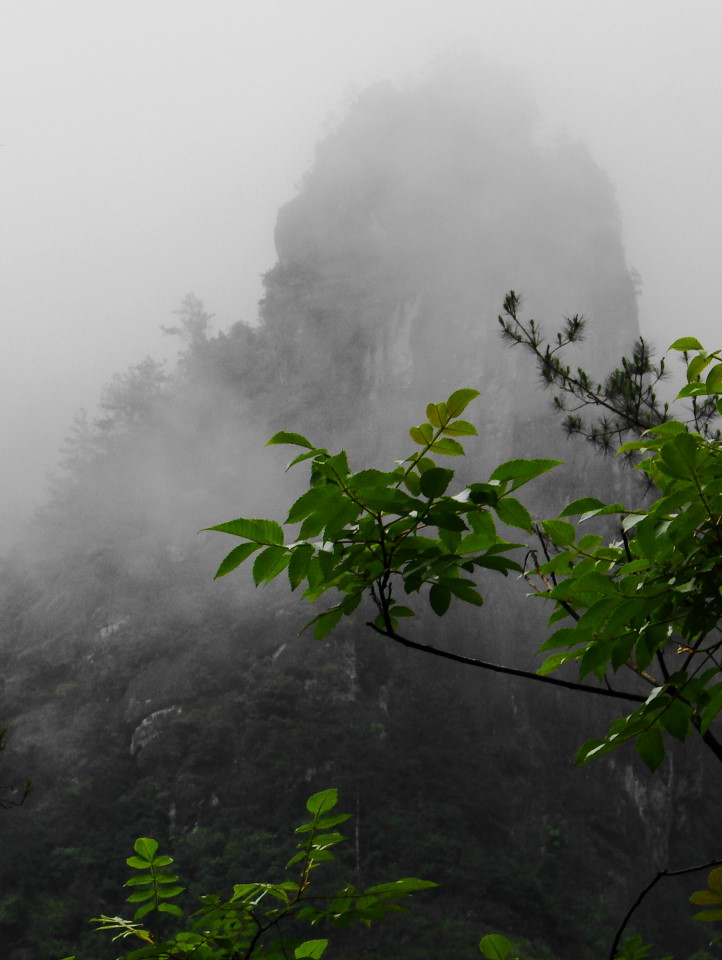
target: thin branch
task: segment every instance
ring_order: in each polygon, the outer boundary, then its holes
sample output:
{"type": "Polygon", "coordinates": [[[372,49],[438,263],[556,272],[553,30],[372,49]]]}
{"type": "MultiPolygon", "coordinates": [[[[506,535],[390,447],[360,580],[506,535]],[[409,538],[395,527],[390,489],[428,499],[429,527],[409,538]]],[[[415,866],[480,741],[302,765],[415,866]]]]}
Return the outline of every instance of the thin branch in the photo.
{"type": "Polygon", "coordinates": [[[647,697],[636,694],[564,680],[523,670],[468,657],[405,638],[393,631],[380,628],[372,622],[367,622],[368,626],[377,633],[407,647],[448,660],[470,666],[495,672],[519,677],[568,689],[639,703],[646,703],[647,697]]]}
{"type": "Polygon", "coordinates": [[[630,907],[617,930],[609,955],[609,960],[614,960],[621,937],[633,914],[661,878],[684,875],[722,865],[722,860],[716,859],[703,864],[696,865],[692,867],[674,870],[665,869],[657,872],[655,876],[643,889],[630,907]]]}

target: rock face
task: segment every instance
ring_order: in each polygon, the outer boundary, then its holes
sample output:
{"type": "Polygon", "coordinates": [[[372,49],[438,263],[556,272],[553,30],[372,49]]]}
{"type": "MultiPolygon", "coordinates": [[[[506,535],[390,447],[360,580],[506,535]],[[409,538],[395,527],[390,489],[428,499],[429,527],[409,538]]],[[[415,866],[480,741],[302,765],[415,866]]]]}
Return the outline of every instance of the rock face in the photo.
{"type": "MultiPolygon", "coordinates": [[[[565,960],[597,957],[639,876],[645,882],[653,858],[687,847],[684,863],[709,857],[685,796],[714,807],[704,776],[681,768],[652,782],[631,756],[572,771],[575,747],[607,726],[610,709],[385,646],[365,628],[361,615],[322,645],[296,634],[310,616],[283,584],[253,595],[247,574],[212,583],[213,571],[228,545],[197,538],[198,529],[234,516],[278,516],[300,480],[283,477],[283,454],[262,447],[272,429],[299,430],[330,449],[343,443],[355,464],[382,467],[411,451],[407,428],[421,419],[426,404],[466,385],[482,392],[469,413],[481,433],[457,468],[462,479],[482,479],[501,461],[517,456],[569,459],[531,503],[543,514],[584,493],[614,500],[629,479],[561,435],[527,357],[501,343],[495,318],[509,288],[524,294],[529,312],[551,332],[565,314],[585,313],[592,322],[580,362],[603,373],[637,336],[636,304],[612,188],[580,144],[542,140],[530,99],[506,78],[464,67],[402,90],[382,84],[362,94],[323,141],[296,197],[280,210],[276,231],[278,262],[267,272],[258,328],[239,325],[208,339],[199,302],[188,297],[190,341],[176,377],[168,380],[146,363],[112,387],[116,404],[100,431],[79,433],[76,466],[31,534],[40,560],[6,571],[0,651],[8,720],[18,719],[15,760],[19,776],[32,776],[42,816],[33,802],[0,822],[0,940],[19,956],[81,955],[89,916],[118,913],[124,860],[139,833],[164,839],[196,892],[220,892],[241,880],[268,879],[287,858],[282,838],[311,792],[333,785],[356,816],[355,852],[339,867],[370,881],[415,874],[443,884],[424,916],[370,943],[372,955],[428,960],[427,941],[436,955],[473,957],[480,934],[491,928],[537,937],[565,960]],[[151,397],[138,417],[121,417],[139,396],[151,397]],[[98,797],[115,798],[98,813],[98,797]]],[[[417,622],[415,639],[531,668],[546,625],[521,583],[499,579],[482,583],[486,607],[417,622]]]]}
{"type": "Polygon", "coordinates": [[[319,405],[329,426],[342,425],[346,433],[360,413],[378,419],[386,414],[389,400],[405,402],[408,412],[462,384],[482,388],[490,456],[525,444],[538,430],[524,431],[524,421],[537,418],[540,405],[529,364],[499,344],[495,319],[510,288],[522,293],[532,314],[551,332],[566,314],[582,313],[593,318],[585,360],[596,370],[607,370],[638,334],[635,292],[624,257],[619,217],[611,186],[581,145],[568,142],[542,143],[534,124],[532,106],[522,93],[504,88],[484,71],[466,69],[437,75],[427,86],[402,91],[382,84],[361,95],[346,117],[318,147],[316,160],[297,197],[280,210],[275,236],[279,261],[267,276],[261,315],[285,362],[285,377],[303,370],[316,424],[319,405]]]}

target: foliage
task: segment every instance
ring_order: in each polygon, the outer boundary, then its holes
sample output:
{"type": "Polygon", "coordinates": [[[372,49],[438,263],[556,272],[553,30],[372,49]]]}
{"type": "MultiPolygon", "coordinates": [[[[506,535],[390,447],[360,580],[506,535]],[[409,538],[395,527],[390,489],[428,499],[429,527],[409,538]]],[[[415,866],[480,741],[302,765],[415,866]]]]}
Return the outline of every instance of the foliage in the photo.
{"type": "MultiPolygon", "coordinates": [[[[225,576],[254,554],[253,577],[258,586],[287,570],[292,590],[305,583],[304,597],[313,602],[331,591],[341,599],[311,620],[316,638],[324,637],[369,594],[378,609],[372,627],[394,640],[407,641],[397,633],[399,620],[414,616],[414,608],[399,603],[396,595],[424,593],[433,611],[442,617],[454,598],[479,606],[484,602],[475,578],[480,570],[522,573],[535,587],[536,595],[552,602],[549,624],[557,627],[539,649],[550,654],[536,673],[542,678],[567,663],[577,663],[579,680],[595,676],[601,686],[583,688],[641,703],[637,709],[615,721],[606,735],[583,744],[576,759],[581,763],[631,740],[651,770],[664,759],[664,733],[682,740],[694,729],[721,760],[722,750],[709,728],[722,707],[722,670],[718,657],[722,641],[715,639],[722,613],[719,574],[722,557],[722,451],[717,440],[678,420],[666,419],[620,447],[621,454],[633,450],[644,456],[638,466],[660,493],[647,508],[633,509],[587,497],[570,502],[557,517],[535,523],[523,503],[513,495],[520,487],[559,464],[553,460],[512,460],[497,467],[487,480],[453,491],[454,471],[437,465],[434,457],[463,455],[460,438],[476,435],[474,426],[458,417],[478,392],[462,388],[444,402],[427,406],[427,421],[409,431],[420,448],[390,471],[367,469],[352,473],[345,450],[333,456],[296,433],[278,432],[268,443],[297,445],[305,449],[288,466],[311,460],[310,488],[291,505],[285,523],[301,527],[288,543],[279,524],[271,520],[239,518],[210,528],[245,540],[222,561],[216,576],[225,576]],[[621,518],[620,538],[605,543],[601,534],[583,532],[588,519],[610,516],[621,518]],[[532,543],[511,543],[496,530],[498,521],[537,536],[547,559],[540,563],[532,543]],[[644,695],[614,688],[611,680],[624,668],[651,690],[644,695]],[[505,554],[521,549],[526,551],[525,565],[505,554]]],[[[698,342],[684,337],[669,348],[686,353],[689,381],[678,397],[702,397],[722,408],[722,365],[718,353],[707,354],[698,342]],[[704,382],[700,382],[701,360],[711,367],[704,382]]]]}
{"type": "MultiPolygon", "coordinates": [[[[656,364],[649,344],[641,336],[634,345],[631,357],[622,357],[620,366],[616,367],[600,383],[580,366],[575,369],[565,361],[564,348],[583,341],[587,322],[580,314],[566,319],[562,330],[557,332],[550,341],[544,340],[540,325],[533,319],[525,321],[520,317],[521,298],[513,290],[504,298],[503,315],[498,318],[504,338],[514,346],[520,345],[530,351],[534,357],[542,384],[554,391],[554,407],[567,415],[563,422],[566,435],[583,437],[602,453],[617,451],[630,434],[637,435],[670,419],[670,404],[658,398],[658,385],[669,375],[663,358],[656,364]]],[[[678,398],[691,396],[692,406],[687,422],[705,437],[719,439],[721,434],[711,426],[719,412],[714,397],[695,387],[682,392],[678,398]]],[[[688,369],[689,382],[697,382],[702,372],[715,358],[717,354],[708,354],[694,338],[682,338],[687,347],[677,348],[685,351],[699,350],[688,369]]],[[[630,450],[622,451],[630,461],[635,459],[630,450]]]]}
{"type": "MultiPolygon", "coordinates": [[[[329,591],[341,597],[308,624],[321,639],[354,612],[367,594],[378,611],[370,627],[391,639],[438,656],[452,656],[446,651],[409,641],[398,633],[398,620],[415,616],[415,609],[398,603],[398,594],[424,594],[436,615],[444,616],[453,597],[478,606],[484,602],[475,579],[481,569],[520,573],[552,607],[548,625],[556,627],[539,652],[552,651],[534,676],[541,681],[565,664],[576,663],[579,681],[566,685],[640,704],[632,712],[615,720],[605,736],[585,742],[576,754],[580,764],[631,741],[648,767],[654,771],[665,757],[664,735],[683,741],[694,730],[720,761],[722,748],[710,729],[722,706],[721,624],[722,620],[722,447],[710,424],[722,411],[722,351],[707,352],[694,337],[679,338],[669,349],[683,355],[688,379],[676,401],[692,398],[692,416],[673,420],[667,404],[660,405],[653,388],[664,373],[664,365],[654,366],[644,342],[639,343],[632,358],[596,387],[581,367],[574,376],[556,353],[582,333],[582,319],[571,320],[555,346],[543,349],[541,335],[533,322],[525,327],[518,316],[518,298],[512,292],[505,302],[504,334],[515,343],[523,343],[537,355],[543,380],[558,389],[557,406],[563,408],[563,393],[607,411],[586,432],[579,417],[567,423],[569,433],[583,433],[600,449],[638,458],[637,467],[655,492],[648,506],[635,509],[586,496],[569,504],[554,518],[536,521],[513,492],[558,464],[558,460],[513,460],[496,467],[486,482],[471,483],[453,492],[454,471],[438,465],[434,457],[463,455],[460,439],[477,435],[472,423],[457,419],[478,391],[459,389],[444,402],[427,406],[427,421],[408,431],[420,448],[388,471],[367,468],[352,473],[345,450],[333,456],[297,433],[279,432],[268,443],[297,445],[304,449],[288,466],[311,460],[310,488],[291,505],[284,523],[301,527],[288,543],[278,522],[241,518],[208,528],[244,539],[221,563],[216,576],[225,576],[254,554],[253,577],[257,586],[287,571],[292,590],[305,583],[304,597],[314,603],[329,591]],[[586,533],[582,523],[609,516],[620,518],[619,536],[610,541],[598,533],[586,533]],[[497,530],[498,522],[536,536],[539,544],[509,542],[497,530]],[[623,669],[648,689],[635,694],[612,685],[623,669]],[[520,548],[527,552],[523,564],[505,555],[520,548]],[[599,687],[581,683],[587,676],[597,679],[599,687]]],[[[647,956],[651,948],[629,937],[617,955],[635,960],[647,956]]],[[[506,956],[512,946],[484,938],[486,956],[506,956]]],[[[505,669],[468,658],[453,657],[489,669],[505,669]]],[[[700,919],[719,919],[717,910],[704,912],[700,919]]]]}
{"type": "Polygon", "coordinates": [[[476,435],[476,428],[459,416],[479,391],[463,389],[452,394],[446,402],[427,406],[428,421],[410,429],[411,437],[421,448],[391,471],[367,469],[352,474],[345,451],[333,456],[297,433],[279,432],[268,443],[293,444],[306,449],[289,466],[311,459],[311,486],[289,509],[286,524],[302,524],[294,542],[285,545],[282,528],[273,521],[241,518],[209,528],[246,539],[225,558],[215,576],[225,576],[256,552],[252,574],[257,585],[272,580],[287,568],[292,590],[306,582],[305,597],[314,602],[330,590],[343,598],[310,622],[318,639],[327,635],[343,617],[352,614],[368,591],[378,609],[375,627],[393,634],[400,618],[414,616],[412,608],[397,604],[394,591],[398,583],[406,594],[418,593],[428,585],[427,601],[438,616],[445,614],[453,597],[479,607],[483,601],[473,581],[466,575],[480,569],[523,572],[520,564],[502,555],[520,547],[498,535],[495,519],[530,532],[533,525],[528,511],[512,494],[525,483],[559,463],[553,460],[516,460],[500,465],[487,482],[473,484],[459,495],[447,494],[455,471],[437,466],[433,456],[463,456],[463,447],[457,438],[476,435]]]}
{"type": "Polygon", "coordinates": [[[286,866],[298,868],[299,879],[273,883],[258,882],[235,884],[232,895],[227,900],[215,895],[202,896],[202,907],[186,918],[185,929],[165,939],[138,923],[151,913],[185,917],[182,908],[174,901],[183,891],[176,875],[167,870],[173,862],[171,857],[157,855],[158,843],[151,838],[139,838],[135,844],[135,854],[125,862],[137,872],[125,885],[134,888],[127,901],[140,904],[132,920],[104,915],[94,920],[100,930],[113,932],[113,940],[139,939],[144,945],[124,955],[126,960],[141,960],[152,957],[168,960],[191,957],[201,960],[218,960],[231,958],[281,960],[293,956],[298,960],[318,960],[329,944],[326,938],[307,939],[286,933],[289,924],[299,921],[314,928],[324,924],[343,928],[356,921],[367,927],[405,908],[398,902],[417,892],[437,886],[429,881],[407,878],[358,890],[351,883],[331,893],[320,894],[312,884],[312,875],[316,869],[334,859],[332,849],[345,838],[336,828],[350,816],[333,812],[337,802],[337,790],[327,789],[311,796],[305,805],[312,818],[295,829],[297,851],[286,866]]]}

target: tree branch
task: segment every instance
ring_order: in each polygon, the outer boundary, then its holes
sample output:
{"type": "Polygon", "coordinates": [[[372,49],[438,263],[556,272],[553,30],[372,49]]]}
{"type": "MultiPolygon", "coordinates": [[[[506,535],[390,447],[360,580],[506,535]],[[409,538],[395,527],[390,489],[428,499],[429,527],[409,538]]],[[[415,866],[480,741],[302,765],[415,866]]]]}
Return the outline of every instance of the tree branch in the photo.
{"type": "Polygon", "coordinates": [[[658,882],[662,878],[682,875],[712,868],[722,864],[722,860],[716,859],[703,864],[696,865],[692,867],[675,870],[665,869],[657,872],[655,876],[643,889],[630,907],[617,930],[609,955],[609,960],[614,960],[621,937],[631,917],[643,900],[658,882]]]}
{"type": "Polygon", "coordinates": [[[407,647],[432,655],[470,666],[495,672],[519,677],[582,692],[640,703],[645,703],[647,698],[641,695],[594,686],[538,674],[533,672],[493,663],[465,656],[407,639],[394,632],[380,628],[371,622],[367,622],[368,626],[377,633],[407,647]]]}

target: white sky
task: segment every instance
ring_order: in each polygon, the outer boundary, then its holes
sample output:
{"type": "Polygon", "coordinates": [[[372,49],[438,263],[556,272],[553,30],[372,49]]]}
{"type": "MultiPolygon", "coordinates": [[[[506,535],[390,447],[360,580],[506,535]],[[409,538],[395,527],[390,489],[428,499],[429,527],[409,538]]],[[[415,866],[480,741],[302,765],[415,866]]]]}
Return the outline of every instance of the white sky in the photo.
{"type": "Polygon", "coordinates": [[[0,4],[0,421],[0,517],[19,514],[38,496],[75,411],[82,405],[92,411],[103,383],[146,355],[172,356],[176,346],[158,332],[188,290],[203,298],[220,326],[255,318],[261,275],[276,259],[272,241],[276,212],[309,166],[323,123],[340,112],[349,93],[379,79],[406,81],[443,54],[475,50],[530,77],[546,128],[563,128],[583,139],[618,189],[629,262],[645,282],[641,305],[643,332],[664,347],[681,333],[695,333],[711,345],[722,346],[716,286],[722,237],[722,2],[712,0],[353,0],[6,0],[0,4]]]}

